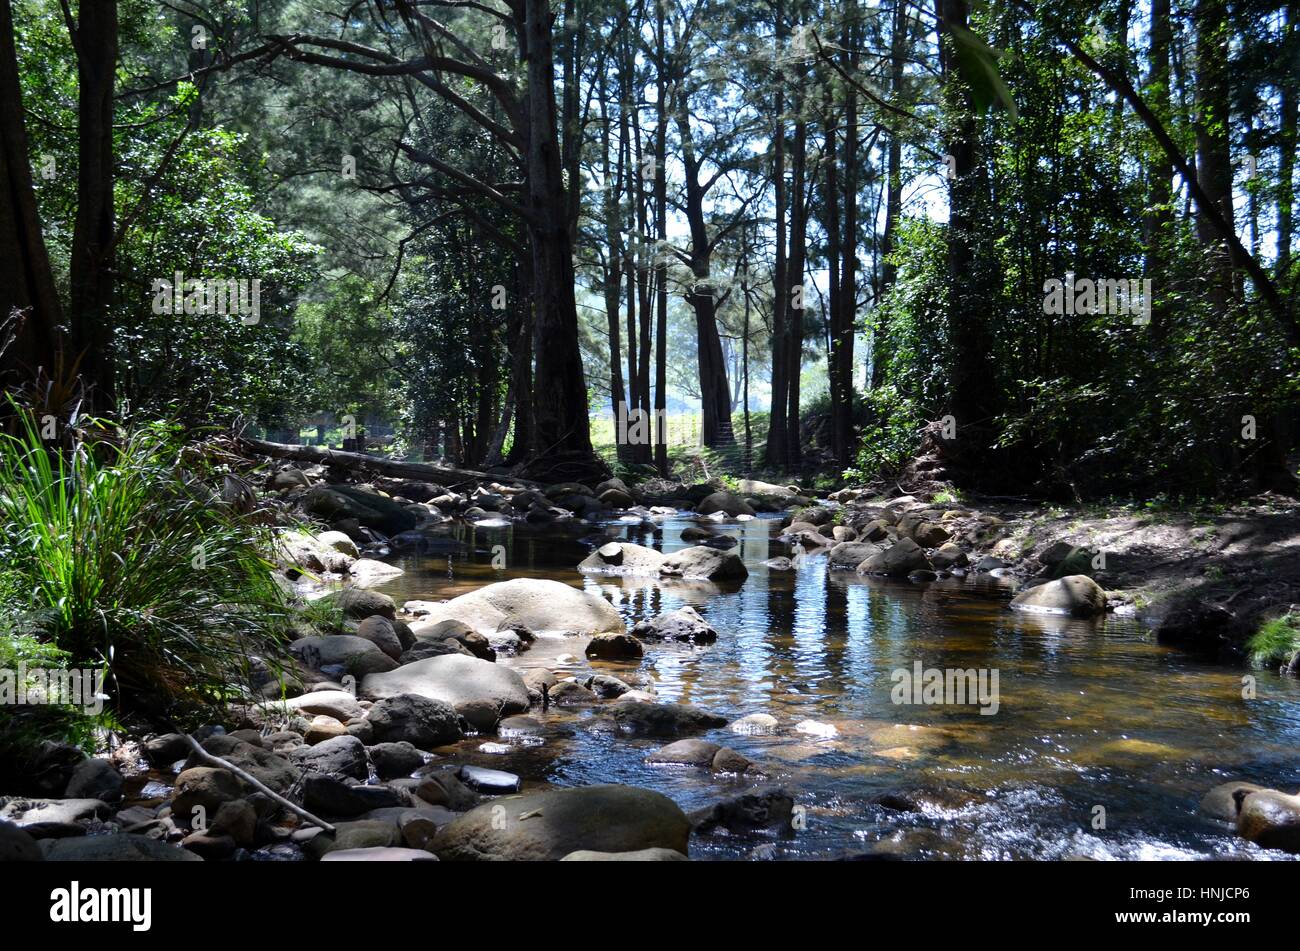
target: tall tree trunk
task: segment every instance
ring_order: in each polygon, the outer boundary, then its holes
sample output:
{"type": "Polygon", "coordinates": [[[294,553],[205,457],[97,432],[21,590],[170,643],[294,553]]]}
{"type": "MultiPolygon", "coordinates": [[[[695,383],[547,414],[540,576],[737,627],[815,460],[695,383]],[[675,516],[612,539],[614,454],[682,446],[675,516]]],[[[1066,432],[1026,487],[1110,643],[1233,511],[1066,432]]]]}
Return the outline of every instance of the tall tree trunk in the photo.
{"type": "Polygon", "coordinates": [[[533,445],[533,388],[534,330],[533,281],[531,273],[531,256],[520,257],[516,268],[517,296],[521,302],[515,336],[514,364],[512,370],[513,390],[515,395],[514,432],[511,449],[506,458],[506,464],[514,466],[526,460],[533,445]]]}
{"type": "MultiPolygon", "coordinates": [[[[1149,274],[1160,274],[1165,262],[1164,243],[1169,239],[1173,223],[1172,194],[1173,167],[1162,150],[1156,149],[1147,170],[1150,208],[1144,219],[1146,254],[1146,269],[1149,274]]],[[[1170,117],[1171,52],[1172,36],[1170,17],[1170,0],[1152,0],[1150,30],[1149,68],[1146,85],[1146,100],[1162,121],[1168,122],[1170,117]]],[[[1152,332],[1160,332],[1165,324],[1161,313],[1152,312],[1152,332]]]]}
{"type": "Polygon", "coordinates": [[[972,474],[982,468],[992,444],[991,423],[994,411],[993,384],[989,336],[983,317],[987,304],[986,288],[989,266],[978,231],[982,171],[979,162],[974,101],[958,73],[957,49],[952,34],[969,29],[967,0],[937,0],[940,40],[940,63],[948,122],[946,148],[953,174],[949,186],[948,260],[949,283],[948,327],[952,352],[949,389],[950,411],[957,423],[956,446],[962,458],[962,467],[972,474]]]}
{"type": "Polygon", "coordinates": [[[568,184],[566,191],[566,215],[571,246],[577,247],[581,200],[582,117],[580,113],[581,88],[580,71],[583,32],[578,25],[574,0],[563,0],[563,18],[560,24],[561,38],[563,88],[562,93],[562,146],[563,164],[568,184]]]}
{"type": "MultiPolygon", "coordinates": [[[[831,345],[831,371],[838,381],[839,400],[832,404],[833,436],[837,462],[842,469],[852,461],[854,446],[853,425],[854,405],[853,367],[856,327],[858,148],[858,113],[857,90],[850,84],[845,90],[845,119],[843,156],[844,176],[843,191],[844,225],[840,237],[839,314],[833,325],[831,345]]],[[[841,36],[845,71],[853,76],[857,70],[857,0],[849,0],[841,36]]]]}
{"type": "Polygon", "coordinates": [[[81,371],[92,407],[101,411],[112,407],[115,399],[114,370],[109,308],[113,289],[114,189],[113,112],[118,43],[117,0],[98,0],[79,4],[77,24],[68,23],[78,63],[78,200],[69,260],[69,319],[72,349],[81,357],[81,371]]]}
{"type": "MultiPolygon", "coordinates": [[[[902,210],[902,137],[898,131],[888,133],[886,180],[885,221],[879,248],[879,281],[875,287],[876,325],[872,331],[870,352],[871,364],[870,386],[873,390],[884,384],[884,361],[881,353],[885,328],[878,323],[884,319],[878,305],[896,280],[896,267],[891,260],[895,247],[896,233],[902,210]]],[[[890,87],[893,101],[898,102],[902,99],[905,73],[906,54],[910,45],[911,23],[904,0],[894,0],[890,46],[890,87]]]]}
{"type": "Polygon", "coordinates": [[[844,397],[839,369],[839,343],[842,332],[840,324],[843,314],[841,302],[841,239],[839,166],[841,155],[837,140],[839,119],[829,85],[824,92],[825,148],[823,158],[824,175],[822,209],[823,229],[826,234],[826,250],[828,293],[827,372],[830,403],[832,447],[838,460],[841,452],[838,418],[838,409],[844,397]]]}
{"type": "Polygon", "coordinates": [[[1300,5],[1294,2],[1287,5],[1286,28],[1283,44],[1284,68],[1282,74],[1286,79],[1280,84],[1279,169],[1277,208],[1278,230],[1278,265],[1276,270],[1279,277],[1285,278],[1289,269],[1294,232],[1295,179],[1296,154],[1300,139],[1297,134],[1297,124],[1300,119],[1300,84],[1295,80],[1300,73],[1300,5]]]}
{"type": "Polygon", "coordinates": [[[734,445],[734,436],[730,416],[730,388],[716,317],[717,296],[711,278],[711,247],[704,214],[704,191],[700,181],[700,163],[695,153],[686,98],[683,92],[677,102],[677,121],[685,171],[685,212],[691,240],[690,265],[694,280],[685,298],[695,312],[698,348],[697,361],[702,413],[702,441],[709,448],[734,445]]]}
{"type": "Polygon", "coordinates": [[[14,37],[11,4],[6,0],[0,4],[0,379],[6,386],[40,368],[53,373],[59,347],[58,330],[62,315],[34,195],[14,37]],[[15,309],[23,311],[18,327],[6,325],[15,309]],[[6,333],[16,334],[7,347],[3,346],[6,333]]]}
{"type": "MultiPolygon", "coordinates": [[[[666,477],[669,471],[667,444],[667,385],[666,381],[668,292],[667,265],[664,261],[656,266],[655,277],[655,388],[654,400],[655,416],[655,463],[660,475],[666,477]]],[[[667,103],[669,79],[665,59],[666,23],[664,4],[655,3],[656,19],[655,33],[657,40],[655,56],[657,89],[656,168],[654,191],[656,236],[662,241],[667,238],[667,189],[665,159],[668,120],[667,103]]],[[[643,326],[648,326],[648,301],[642,301],[643,326]]],[[[648,359],[649,340],[643,336],[643,360],[648,359]]]]}
{"type": "MultiPolygon", "coordinates": [[[[1226,0],[1196,0],[1193,12],[1193,21],[1196,34],[1196,171],[1198,183],[1225,221],[1233,222],[1231,160],[1228,133],[1230,85],[1228,70],[1228,58],[1230,38],[1226,0]]],[[[1202,211],[1196,217],[1196,235],[1213,259],[1209,296],[1220,306],[1231,299],[1234,283],[1234,272],[1228,252],[1216,227],[1202,211]]]]}
{"type": "Polygon", "coordinates": [[[802,451],[800,425],[800,384],[805,328],[804,272],[805,268],[808,199],[805,186],[806,172],[807,124],[802,119],[796,122],[792,147],[791,174],[790,253],[787,276],[790,288],[786,301],[787,367],[786,461],[791,470],[802,464],[802,451]]]}
{"type": "MultiPolygon", "coordinates": [[[[626,165],[626,120],[621,120],[616,159],[611,161],[612,142],[607,83],[608,74],[602,72],[599,79],[599,104],[602,120],[604,214],[606,234],[606,265],[604,269],[603,288],[607,318],[610,372],[610,397],[616,436],[616,452],[619,460],[630,460],[632,447],[617,439],[619,417],[628,415],[628,403],[624,388],[621,359],[620,322],[621,318],[620,299],[625,252],[621,231],[620,199],[625,181],[626,165]]],[[[635,339],[630,337],[628,346],[635,351],[635,339]]],[[[635,388],[635,376],[629,383],[635,388]]]]}
{"type": "Polygon", "coordinates": [[[580,352],[574,282],[573,252],[567,215],[568,208],[557,135],[551,19],[548,0],[523,0],[527,58],[527,180],[534,305],[534,339],[537,381],[533,396],[532,466],[556,477],[577,478],[580,474],[593,475],[604,469],[594,455],[590,439],[585,375],[580,352]]]}
{"type": "Polygon", "coordinates": [[[787,297],[786,254],[785,117],[784,78],[780,63],[786,52],[785,48],[787,35],[783,0],[774,0],[776,88],[774,107],[775,125],[773,132],[773,172],[775,215],[775,241],[773,277],[771,402],[769,417],[769,430],[764,457],[765,466],[782,469],[787,463],[787,390],[788,366],[785,323],[787,297]]]}

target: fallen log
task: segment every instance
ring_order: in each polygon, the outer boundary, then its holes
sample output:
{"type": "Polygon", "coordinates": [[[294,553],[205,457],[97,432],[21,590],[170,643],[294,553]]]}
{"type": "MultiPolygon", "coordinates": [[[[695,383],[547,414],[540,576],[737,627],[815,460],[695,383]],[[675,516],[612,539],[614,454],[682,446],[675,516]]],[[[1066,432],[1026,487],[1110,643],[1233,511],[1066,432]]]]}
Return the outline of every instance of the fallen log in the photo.
{"type": "Polygon", "coordinates": [[[540,488],[541,484],[534,481],[511,476],[499,476],[477,471],[424,463],[406,462],[363,453],[312,446],[277,443],[240,435],[236,441],[246,451],[282,459],[337,467],[349,470],[371,470],[392,478],[431,482],[449,487],[455,484],[472,481],[513,483],[532,488],[540,488]]]}

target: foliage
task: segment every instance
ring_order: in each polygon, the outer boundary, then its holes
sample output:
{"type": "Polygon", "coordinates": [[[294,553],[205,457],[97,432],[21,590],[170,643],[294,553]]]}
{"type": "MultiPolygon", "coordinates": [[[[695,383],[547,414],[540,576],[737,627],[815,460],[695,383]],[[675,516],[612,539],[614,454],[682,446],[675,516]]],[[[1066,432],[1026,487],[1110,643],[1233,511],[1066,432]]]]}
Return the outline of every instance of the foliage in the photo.
{"type": "Polygon", "coordinates": [[[41,642],[57,648],[73,666],[104,666],[107,690],[119,702],[156,715],[175,716],[229,697],[233,684],[248,682],[247,667],[255,655],[274,662],[287,627],[286,604],[263,553],[271,549],[267,532],[229,510],[207,484],[215,475],[199,453],[184,449],[175,426],[147,425],[125,434],[103,424],[68,434],[66,446],[43,440],[37,422],[25,416],[19,436],[0,436],[0,561],[8,589],[25,595],[10,600],[10,608],[27,617],[41,642]]]}
{"type": "Polygon", "coordinates": [[[1300,615],[1288,614],[1264,623],[1251,638],[1247,645],[1251,662],[1257,666],[1268,667],[1289,666],[1300,651],[1300,615]]]}

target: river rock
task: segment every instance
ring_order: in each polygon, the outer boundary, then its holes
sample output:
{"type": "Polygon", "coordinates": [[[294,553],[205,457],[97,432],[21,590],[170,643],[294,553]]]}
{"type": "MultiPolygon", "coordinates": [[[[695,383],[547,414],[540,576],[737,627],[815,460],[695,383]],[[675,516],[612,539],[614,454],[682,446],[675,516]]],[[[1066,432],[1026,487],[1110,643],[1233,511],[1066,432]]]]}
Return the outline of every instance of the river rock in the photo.
{"type": "Polygon", "coordinates": [[[370,820],[355,820],[336,823],[334,833],[322,831],[303,845],[304,851],[311,857],[319,860],[331,852],[355,849],[402,847],[402,840],[400,830],[396,823],[390,821],[370,820]]]}
{"type": "Polygon", "coordinates": [[[211,822],[221,804],[240,799],[243,795],[243,788],[237,776],[228,770],[217,767],[197,766],[183,771],[176,779],[172,801],[172,815],[178,822],[188,826],[200,819],[204,826],[211,822]]]}
{"type": "Polygon", "coordinates": [[[858,540],[862,542],[880,542],[889,537],[889,525],[882,519],[873,519],[857,528],[858,540]]]}
{"type": "Polygon", "coordinates": [[[738,554],[733,551],[722,551],[706,546],[695,546],[675,552],[664,559],[660,566],[660,574],[664,576],[712,580],[742,580],[748,576],[748,571],[738,554]]]}
{"type": "Polygon", "coordinates": [[[42,841],[41,846],[46,861],[92,862],[173,861],[203,861],[199,855],[187,849],[171,845],[145,835],[121,833],[110,835],[103,835],[42,841]]]}
{"type": "Polygon", "coordinates": [[[416,795],[424,802],[434,806],[443,807],[455,812],[464,812],[478,805],[482,797],[461,780],[458,767],[453,766],[439,766],[431,769],[420,777],[415,787],[416,795]]]}
{"type": "Polygon", "coordinates": [[[655,751],[647,756],[647,763],[681,765],[705,768],[710,767],[714,759],[722,747],[718,744],[694,738],[688,738],[673,742],[655,751]]]}
{"type": "Polygon", "coordinates": [[[713,643],[717,638],[717,631],[690,605],[637,623],[631,631],[632,635],[642,640],[687,641],[697,643],[713,643]]]}
{"type": "Polygon", "coordinates": [[[563,857],[560,861],[602,862],[613,861],[649,862],[672,861],[688,861],[687,856],[672,849],[651,848],[625,852],[604,852],[589,850],[578,850],[563,857]]]}
{"type": "Polygon", "coordinates": [[[354,519],[362,525],[382,532],[389,537],[414,528],[420,520],[402,504],[389,497],[354,486],[317,484],[308,489],[299,502],[307,512],[327,520],[354,519]]]}
{"type": "Polygon", "coordinates": [[[372,727],[375,742],[405,742],[423,750],[454,743],[463,737],[459,715],[448,702],[413,693],[400,694],[382,699],[368,712],[367,719],[372,727]]]}
{"type": "Polygon", "coordinates": [[[463,643],[453,637],[443,640],[423,640],[401,654],[399,666],[405,666],[419,660],[423,660],[431,657],[455,654],[471,657],[475,656],[463,643]]]}
{"type": "Polygon", "coordinates": [[[738,496],[726,491],[716,491],[702,499],[695,507],[696,512],[706,515],[720,512],[733,517],[741,515],[755,515],[754,509],[738,496]]]}
{"type": "Polygon", "coordinates": [[[402,575],[404,570],[395,566],[375,559],[363,558],[353,562],[347,570],[353,584],[359,587],[364,588],[380,584],[402,575]]]}
{"type": "Polygon", "coordinates": [[[0,822],[0,863],[13,862],[39,861],[43,859],[43,854],[36,840],[29,834],[11,822],[0,822]]]}
{"type": "Polygon", "coordinates": [[[937,548],[950,540],[951,536],[949,531],[938,524],[928,521],[923,521],[912,530],[911,537],[923,548],[937,548]]]}
{"type": "Polygon", "coordinates": [[[170,733],[152,737],[145,741],[143,747],[145,758],[152,766],[163,767],[187,758],[190,754],[191,748],[184,735],[179,733],[170,733]]]}
{"type": "Polygon", "coordinates": [[[620,730],[637,735],[670,737],[702,732],[725,725],[726,718],[689,705],[673,703],[653,703],[642,701],[631,701],[622,698],[610,706],[609,710],[620,730]]]}
{"type": "Polygon", "coordinates": [[[309,668],[318,670],[335,666],[342,667],[349,673],[361,676],[394,670],[398,665],[396,660],[386,654],[373,642],[353,635],[313,635],[296,640],[289,645],[289,652],[309,668]]]}
{"type": "Polygon", "coordinates": [[[1207,792],[1200,802],[1200,812],[1213,818],[1236,824],[1240,810],[1241,802],[1245,795],[1263,790],[1264,788],[1244,781],[1233,781],[1217,785],[1207,792]],[[1236,795],[1240,791],[1242,795],[1236,795]]]}
{"type": "Polygon", "coordinates": [[[868,558],[881,552],[882,548],[878,545],[860,541],[842,542],[833,546],[828,553],[828,569],[851,570],[855,569],[868,558]]]}
{"type": "Polygon", "coordinates": [[[215,835],[230,837],[239,846],[247,848],[255,845],[258,817],[256,807],[245,798],[221,803],[210,823],[210,831],[215,835]]]}
{"type": "Polygon", "coordinates": [[[600,493],[598,497],[600,502],[611,509],[627,509],[633,507],[636,503],[634,497],[626,490],[615,487],[611,487],[600,493]]]}
{"type": "Polygon", "coordinates": [[[630,543],[611,542],[594,551],[578,565],[578,570],[585,573],[620,575],[657,575],[666,556],[655,549],[630,543]]]}
{"type": "Polygon", "coordinates": [[[722,830],[737,834],[762,830],[780,832],[790,832],[795,798],[791,792],[782,788],[756,790],[730,798],[691,813],[690,820],[694,832],[707,835],[722,830]]]}
{"type": "Polygon", "coordinates": [[[747,496],[756,496],[769,499],[787,504],[796,503],[803,499],[803,492],[796,486],[789,486],[749,479],[739,480],[738,487],[740,492],[747,496]]]}
{"type": "Polygon", "coordinates": [[[588,679],[584,686],[596,696],[601,699],[613,699],[625,694],[631,689],[629,685],[620,679],[608,674],[601,673],[595,675],[588,679]]]}
{"type": "Polygon", "coordinates": [[[371,763],[380,779],[389,779],[410,776],[424,765],[425,759],[424,754],[413,744],[404,740],[389,742],[380,742],[366,748],[371,763]]]}
{"type": "Polygon", "coordinates": [[[519,776],[509,772],[468,765],[462,765],[457,776],[470,788],[478,792],[489,795],[500,795],[519,791],[521,784],[519,776]]]}
{"type": "Polygon", "coordinates": [[[98,818],[107,818],[112,811],[107,804],[98,799],[51,799],[12,797],[1,797],[0,802],[0,820],[16,826],[35,839],[84,835],[85,829],[83,822],[98,818]]]}
{"type": "Polygon", "coordinates": [[[582,635],[622,630],[623,622],[617,610],[605,598],[550,579],[518,578],[491,584],[441,604],[418,603],[428,613],[411,627],[418,636],[442,619],[455,618],[467,623],[483,634],[493,633],[512,621],[521,623],[533,630],[563,630],[582,635]]]}
{"type": "Polygon", "coordinates": [[[967,555],[955,544],[949,542],[940,546],[930,556],[933,566],[937,569],[945,570],[957,567],[965,567],[968,563],[967,555]]]}
{"type": "Polygon", "coordinates": [[[519,674],[512,669],[476,658],[450,654],[420,660],[388,673],[372,674],[362,679],[361,690],[367,696],[379,700],[404,694],[416,694],[448,703],[477,730],[491,730],[502,717],[527,711],[529,704],[528,690],[519,674]]]}
{"type": "Polygon", "coordinates": [[[121,798],[124,782],[123,777],[106,758],[88,758],[80,763],[73,771],[63,796],[68,799],[93,799],[108,802],[116,802],[121,798]]]}
{"type": "Polygon", "coordinates": [[[628,633],[610,633],[594,635],[585,648],[587,658],[611,660],[633,659],[643,655],[644,650],[640,640],[628,633]]]}
{"type": "Polygon", "coordinates": [[[437,861],[437,857],[431,853],[422,849],[393,846],[391,847],[375,847],[336,849],[330,850],[321,856],[321,862],[414,862],[437,861]]]}
{"type": "Polygon", "coordinates": [[[1237,831],[1240,836],[1265,848],[1300,853],[1300,796],[1293,796],[1277,790],[1266,789],[1249,793],[1242,798],[1237,821],[1237,831]]]}
{"type": "Polygon", "coordinates": [[[328,689],[314,691],[286,701],[285,706],[290,710],[311,716],[322,715],[332,717],[342,722],[362,716],[365,711],[351,693],[341,690],[328,689]]]}
{"type": "Polygon", "coordinates": [[[308,773],[303,777],[302,790],[304,808],[316,814],[327,817],[355,818],[376,809],[385,808],[400,808],[409,804],[409,798],[396,790],[382,785],[349,784],[333,775],[321,773],[308,773]]]}
{"type": "Polygon", "coordinates": [[[347,735],[327,740],[310,747],[301,747],[291,754],[292,760],[306,772],[317,772],[339,777],[350,777],[364,781],[368,775],[366,752],[364,743],[355,736],[347,735]]]}
{"type": "MultiPolygon", "coordinates": [[[[224,759],[278,793],[285,793],[300,779],[300,770],[287,758],[259,744],[247,742],[234,735],[214,735],[203,740],[201,745],[206,752],[224,759]]],[[[186,763],[187,767],[207,765],[194,754],[186,763]]]]}
{"type": "Polygon", "coordinates": [[[549,698],[551,703],[558,706],[573,706],[590,705],[598,702],[599,698],[595,693],[575,681],[562,681],[549,689],[549,698]]]}
{"type": "Polygon", "coordinates": [[[539,692],[554,686],[558,683],[558,677],[554,672],[546,668],[529,668],[520,673],[527,688],[531,690],[535,689],[539,692]]]}
{"type": "Polygon", "coordinates": [[[776,735],[780,724],[774,716],[764,713],[754,713],[741,718],[729,724],[728,728],[731,732],[741,735],[776,735]]]}
{"type": "Polygon", "coordinates": [[[396,605],[392,598],[384,594],[354,587],[348,587],[327,596],[331,600],[337,605],[347,619],[361,620],[374,615],[380,615],[392,621],[396,616],[396,605]]]}
{"type": "Polygon", "coordinates": [[[619,785],[592,786],[549,790],[495,800],[479,807],[439,829],[432,844],[433,851],[443,860],[557,860],[576,851],[627,852],[663,847],[686,855],[690,828],[687,818],[672,800],[654,791],[619,785]]]}
{"type": "Polygon", "coordinates": [[[1033,587],[1016,595],[1010,603],[1011,609],[1037,613],[1064,614],[1079,617],[1090,617],[1104,612],[1106,608],[1106,593],[1095,581],[1084,575],[1072,575],[1033,587]]]}
{"type": "Polygon", "coordinates": [[[370,641],[375,644],[386,654],[395,660],[399,658],[403,652],[403,648],[392,624],[389,620],[381,615],[374,615],[361,621],[357,626],[355,635],[370,641]]]}
{"type": "MultiPolygon", "coordinates": [[[[447,618],[426,628],[422,628],[419,635],[420,643],[437,642],[458,644],[462,650],[450,651],[440,651],[436,653],[466,653],[484,660],[495,661],[496,655],[488,638],[467,623],[453,618],[447,618]]],[[[431,654],[427,656],[438,656],[431,654]]]]}
{"type": "Polygon", "coordinates": [[[742,774],[754,771],[755,764],[741,753],[728,747],[722,747],[716,753],[710,765],[711,770],[718,773],[742,774]]]}
{"type": "Polygon", "coordinates": [[[932,566],[924,552],[918,544],[910,538],[902,537],[887,549],[869,556],[857,567],[858,572],[865,574],[875,574],[895,577],[904,576],[915,570],[931,570],[932,566]]]}
{"type": "Polygon", "coordinates": [[[323,715],[316,715],[310,721],[304,734],[304,739],[307,745],[316,745],[323,741],[347,734],[349,730],[340,721],[332,717],[323,715]]]}

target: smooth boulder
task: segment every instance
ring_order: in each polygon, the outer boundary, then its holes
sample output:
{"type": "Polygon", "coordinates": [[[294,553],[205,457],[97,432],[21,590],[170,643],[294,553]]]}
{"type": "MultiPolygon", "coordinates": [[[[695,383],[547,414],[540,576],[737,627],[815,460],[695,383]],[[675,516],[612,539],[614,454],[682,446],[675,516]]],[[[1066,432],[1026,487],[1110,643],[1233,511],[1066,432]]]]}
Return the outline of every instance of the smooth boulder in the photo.
{"type": "Polygon", "coordinates": [[[686,855],[690,830],[686,815],[671,799],[653,791],[623,785],[598,785],[552,790],[498,799],[480,806],[439,829],[430,846],[440,859],[456,861],[511,860],[516,861],[553,861],[579,851],[625,853],[661,847],[686,855]]]}
{"type": "Polygon", "coordinates": [[[488,585],[444,603],[417,603],[424,616],[410,626],[418,637],[441,621],[450,617],[463,621],[484,634],[493,633],[512,623],[521,623],[533,630],[562,630],[585,635],[621,630],[623,626],[619,612],[602,597],[550,579],[517,578],[488,585]]]}
{"type": "Polygon", "coordinates": [[[639,622],[632,630],[632,635],[642,640],[680,641],[698,643],[711,643],[717,640],[717,632],[691,605],[639,622]]]}
{"type": "Polygon", "coordinates": [[[932,570],[933,568],[925,553],[915,541],[906,537],[900,539],[887,549],[869,556],[857,568],[858,573],[882,575],[894,577],[905,576],[916,570],[932,570]]]}
{"type": "Polygon", "coordinates": [[[382,700],[404,694],[414,694],[448,703],[477,730],[491,730],[502,717],[525,712],[529,707],[529,693],[521,676],[513,669],[477,658],[458,654],[447,654],[413,662],[388,673],[372,674],[361,680],[361,692],[372,699],[382,700]]]}
{"type": "Polygon", "coordinates": [[[1069,615],[1077,617],[1091,617],[1106,611],[1106,596],[1103,588],[1086,575],[1072,575],[1033,587],[1016,595],[1009,604],[1012,609],[1034,613],[1043,613],[1069,615]]]}
{"type": "Polygon", "coordinates": [[[660,576],[719,581],[724,580],[742,580],[748,577],[748,571],[739,555],[733,551],[722,551],[708,546],[696,546],[671,553],[660,565],[660,576]]]}

